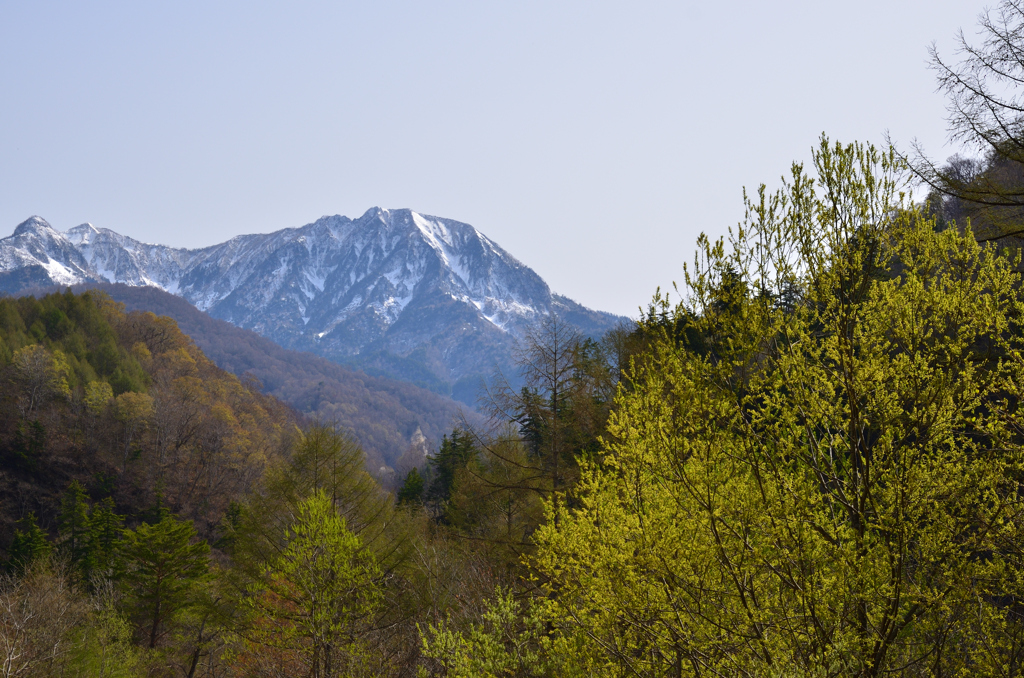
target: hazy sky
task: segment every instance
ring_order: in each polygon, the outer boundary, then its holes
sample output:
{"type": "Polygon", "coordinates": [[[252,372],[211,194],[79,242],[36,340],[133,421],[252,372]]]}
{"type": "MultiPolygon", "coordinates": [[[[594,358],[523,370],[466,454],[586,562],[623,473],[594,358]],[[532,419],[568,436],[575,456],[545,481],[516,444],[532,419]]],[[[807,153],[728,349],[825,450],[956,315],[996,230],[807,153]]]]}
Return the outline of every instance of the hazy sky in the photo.
{"type": "Polygon", "coordinates": [[[64,2],[0,0],[0,237],[35,213],[62,230],[87,221],[143,240],[190,248],[214,244],[235,235],[304,225],[325,214],[361,215],[370,206],[403,208],[471,223],[544,277],[555,290],[594,308],[635,316],[657,288],[679,279],[701,230],[718,236],[742,217],[741,188],[775,184],[793,160],[805,160],[822,131],[839,140],[882,141],[886,129],[905,146],[915,137],[942,159],[955,151],[945,145],[944,102],[927,67],[927,45],[934,40],[948,57],[958,28],[972,34],[984,5],[970,0],[861,0],[857,2],[463,2],[190,2],[64,2]]]}

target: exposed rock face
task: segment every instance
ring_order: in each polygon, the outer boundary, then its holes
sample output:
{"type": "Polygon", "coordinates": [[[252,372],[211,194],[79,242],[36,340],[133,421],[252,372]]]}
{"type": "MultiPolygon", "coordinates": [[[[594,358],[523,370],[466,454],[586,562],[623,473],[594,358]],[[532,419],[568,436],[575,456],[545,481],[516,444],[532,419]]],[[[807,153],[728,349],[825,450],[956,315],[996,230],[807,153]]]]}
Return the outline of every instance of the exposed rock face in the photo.
{"type": "Polygon", "coordinates": [[[559,313],[587,334],[598,335],[622,319],[613,315],[589,310],[557,294],[535,273],[469,224],[421,215],[411,211],[374,208],[355,220],[340,216],[325,217],[303,227],[263,234],[245,235],[204,249],[188,250],[142,243],[126,236],[85,224],[61,233],[36,216],[19,225],[13,235],[0,241],[0,291],[13,293],[34,287],[99,281],[154,286],[180,296],[215,317],[254,330],[288,348],[311,351],[340,362],[352,362],[370,371],[400,377],[471,402],[481,378],[497,368],[510,371],[512,345],[530,326],[549,313],[559,313]]]}

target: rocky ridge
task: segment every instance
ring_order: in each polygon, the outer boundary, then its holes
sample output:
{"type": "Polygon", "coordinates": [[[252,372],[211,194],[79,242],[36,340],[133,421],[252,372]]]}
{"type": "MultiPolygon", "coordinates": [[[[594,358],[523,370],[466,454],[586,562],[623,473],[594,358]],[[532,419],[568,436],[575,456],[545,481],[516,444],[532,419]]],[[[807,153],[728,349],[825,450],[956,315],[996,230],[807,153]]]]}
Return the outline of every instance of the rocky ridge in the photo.
{"type": "Polygon", "coordinates": [[[330,215],[304,226],[265,234],[243,235],[213,246],[192,250],[145,243],[86,223],[62,233],[37,216],[21,223],[12,235],[0,240],[0,292],[17,293],[31,288],[97,282],[156,287],[179,296],[214,317],[257,332],[288,348],[310,351],[339,362],[354,364],[368,371],[399,377],[471,403],[481,380],[495,369],[510,370],[513,344],[542,317],[557,312],[591,336],[601,334],[622,318],[591,310],[552,292],[540,276],[469,224],[408,211],[372,208],[356,220],[330,215]]]}

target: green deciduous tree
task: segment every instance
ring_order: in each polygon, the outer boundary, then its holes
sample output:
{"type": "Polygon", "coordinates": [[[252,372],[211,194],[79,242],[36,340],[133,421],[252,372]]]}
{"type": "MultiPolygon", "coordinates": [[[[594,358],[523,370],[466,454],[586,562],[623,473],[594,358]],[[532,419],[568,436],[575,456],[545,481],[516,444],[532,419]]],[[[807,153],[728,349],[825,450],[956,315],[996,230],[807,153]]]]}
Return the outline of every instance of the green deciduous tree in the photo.
{"type": "Polygon", "coordinates": [[[19,407],[24,418],[30,418],[41,403],[51,398],[60,397],[67,398],[70,394],[70,387],[68,383],[69,369],[66,357],[59,351],[51,352],[41,345],[34,344],[20,348],[14,352],[12,361],[15,383],[19,390],[19,407]]]}
{"type": "Polygon", "coordinates": [[[107,408],[114,397],[112,388],[107,382],[101,381],[91,381],[86,385],[83,401],[89,411],[96,415],[102,414],[107,408]]]}
{"type": "Polygon", "coordinates": [[[292,674],[321,678],[350,675],[364,663],[365,648],[361,646],[361,637],[371,627],[375,612],[383,600],[378,581],[382,571],[356,535],[351,532],[324,491],[317,490],[299,506],[282,552],[269,566],[247,601],[255,619],[248,636],[257,647],[252,658],[253,669],[266,670],[265,663],[287,666],[292,674]]]}
{"type": "Polygon", "coordinates": [[[139,651],[133,643],[131,624],[113,608],[100,606],[93,610],[88,621],[77,628],[77,643],[70,651],[63,675],[103,678],[132,678],[143,675],[139,651]]]}
{"type": "Polygon", "coordinates": [[[555,504],[539,536],[537,564],[553,596],[551,620],[591,664],[612,675],[677,676],[733,675],[874,676],[1018,675],[1024,654],[1021,619],[1022,430],[1017,404],[1024,371],[1024,305],[1014,265],[955,230],[938,231],[908,204],[896,156],[857,145],[843,147],[823,139],[814,155],[815,181],[796,166],[783,191],[747,202],[747,218],[725,243],[702,239],[694,267],[687,269],[685,305],[658,304],[669,319],[684,319],[701,341],[688,342],[652,326],[653,345],[630,373],[631,389],[621,391],[601,456],[584,466],[575,509],[555,504]]]}
{"type": "Polygon", "coordinates": [[[120,394],[114,401],[114,416],[122,425],[121,435],[123,446],[122,472],[126,471],[128,462],[132,452],[132,445],[137,439],[139,435],[148,425],[154,413],[153,399],[149,395],[142,393],[128,392],[120,394]]]}
{"type": "Polygon", "coordinates": [[[528,678],[585,676],[590,674],[582,666],[574,665],[572,654],[546,631],[542,605],[520,604],[511,592],[498,589],[495,598],[486,602],[480,621],[464,632],[456,630],[450,622],[428,625],[422,632],[422,655],[436,663],[435,673],[451,678],[528,678]]]}

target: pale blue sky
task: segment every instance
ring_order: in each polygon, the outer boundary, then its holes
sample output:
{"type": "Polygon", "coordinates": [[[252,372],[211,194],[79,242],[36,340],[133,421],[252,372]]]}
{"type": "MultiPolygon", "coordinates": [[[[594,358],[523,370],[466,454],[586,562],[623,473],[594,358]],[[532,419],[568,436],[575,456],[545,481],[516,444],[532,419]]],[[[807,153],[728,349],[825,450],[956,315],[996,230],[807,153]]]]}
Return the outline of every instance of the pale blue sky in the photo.
{"type": "Polygon", "coordinates": [[[941,159],[955,152],[945,145],[944,103],[925,64],[932,39],[949,56],[957,29],[972,33],[983,5],[969,0],[863,0],[859,2],[288,2],[65,2],[0,0],[0,237],[35,213],[62,230],[87,221],[143,240],[190,247],[209,245],[236,235],[303,225],[327,213],[356,217],[371,206],[412,209],[473,224],[543,276],[554,289],[592,307],[634,316],[656,289],[678,279],[700,231],[719,235],[742,216],[741,187],[776,182],[794,160],[804,160],[822,130],[837,139],[881,142],[886,130],[904,144],[916,136],[941,159]]]}

